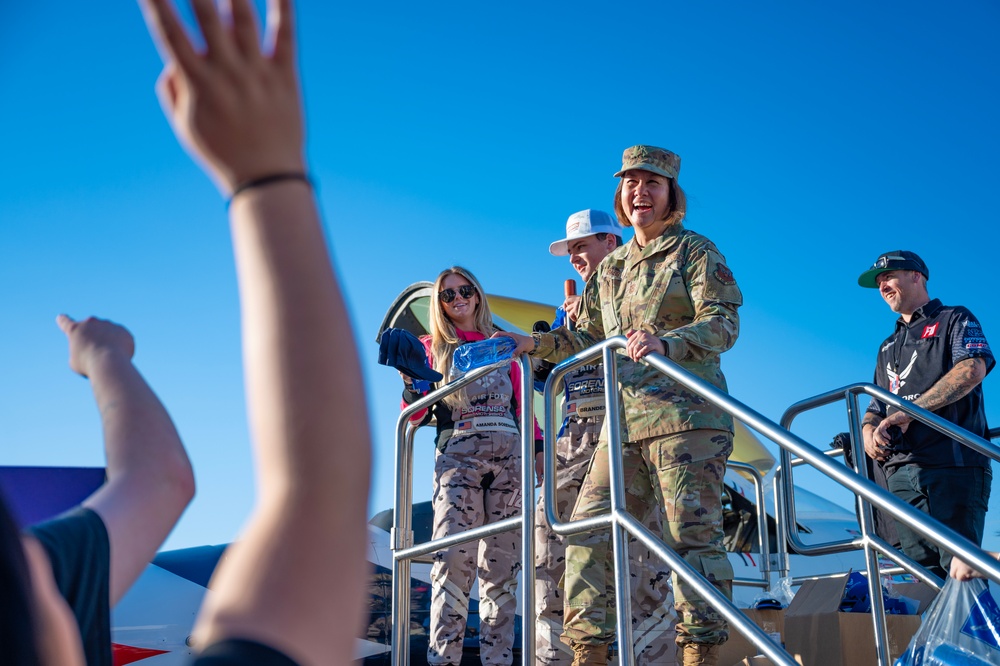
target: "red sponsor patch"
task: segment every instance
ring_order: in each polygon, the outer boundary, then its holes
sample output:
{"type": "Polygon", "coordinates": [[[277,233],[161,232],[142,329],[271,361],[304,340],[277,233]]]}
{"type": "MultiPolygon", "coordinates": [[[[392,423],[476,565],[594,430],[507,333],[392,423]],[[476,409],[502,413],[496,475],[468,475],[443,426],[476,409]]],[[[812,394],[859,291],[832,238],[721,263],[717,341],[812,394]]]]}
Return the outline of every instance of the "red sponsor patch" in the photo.
{"type": "Polygon", "coordinates": [[[722,263],[716,263],[716,269],[713,273],[714,277],[724,285],[731,286],[736,284],[735,279],[730,269],[722,263]]]}
{"type": "Polygon", "coordinates": [[[925,326],[925,327],[921,336],[922,339],[936,336],[939,328],[940,322],[934,323],[936,324],[925,326]]]}

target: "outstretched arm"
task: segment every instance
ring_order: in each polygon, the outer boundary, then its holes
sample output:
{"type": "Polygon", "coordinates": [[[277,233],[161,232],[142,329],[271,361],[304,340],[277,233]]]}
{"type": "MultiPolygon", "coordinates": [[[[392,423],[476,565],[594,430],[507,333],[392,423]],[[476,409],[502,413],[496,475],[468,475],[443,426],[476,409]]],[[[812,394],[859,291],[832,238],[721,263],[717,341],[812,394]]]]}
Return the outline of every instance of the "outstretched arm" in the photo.
{"type": "Polygon", "coordinates": [[[62,314],[56,321],[68,338],[71,368],[90,380],[103,427],[108,481],[83,503],[101,516],[107,530],[110,546],[110,601],[113,606],[125,593],[151,560],[176,523],[194,494],[194,480],[189,460],[176,430],[166,410],[132,363],[135,342],[127,329],[108,321],[92,318],[77,322],[62,314]]]}
{"type": "Polygon", "coordinates": [[[595,274],[587,283],[582,300],[577,303],[576,317],[571,326],[563,325],[546,332],[535,332],[530,335],[523,335],[505,331],[496,333],[491,337],[505,336],[514,339],[517,344],[514,356],[527,353],[534,357],[554,362],[559,362],[605,339],[605,335],[595,274]]]}
{"type": "Polygon", "coordinates": [[[255,448],[259,501],[244,533],[218,572],[196,628],[196,641],[202,646],[230,637],[266,642],[302,664],[348,664],[352,659],[352,641],[359,634],[367,574],[365,517],[370,476],[370,440],[365,395],[350,319],[333,272],[312,191],[305,181],[286,174],[304,173],[302,121],[290,0],[268,0],[268,47],[261,51],[255,18],[247,0],[231,0],[229,15],[220,14],[210,0],[194,0],[195,13],[205,40],[205,53],[198,53],[187,38],[168,0],[142,0],[150,30],[156,34],[167,63],[160,87],[166,113],[180,139],[228,195],[237,190],[229,211],[239,281],[248,405],[255,448]]]}

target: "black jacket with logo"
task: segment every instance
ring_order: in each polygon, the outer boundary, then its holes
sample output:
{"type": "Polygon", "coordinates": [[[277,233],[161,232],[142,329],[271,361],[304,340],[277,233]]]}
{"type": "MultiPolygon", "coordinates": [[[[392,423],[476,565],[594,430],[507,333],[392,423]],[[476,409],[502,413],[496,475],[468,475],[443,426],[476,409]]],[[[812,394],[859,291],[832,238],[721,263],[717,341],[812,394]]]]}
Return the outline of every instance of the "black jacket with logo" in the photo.
{"type": "MultiPolygon", "coordinates": [[[[877,359],[874,383],[908,401],[916,400],[959,362],[969,358],[980,357],[986,361],[988,373],[996,363],[979,322],[969,310],[961,306],[944,306],[937,298],[914,311],[909,324],[900,317],[893,334],[882,343],[877,359]]],[[[888,473],[905,464],[918,464],[925,467],[990,467],[988,458],[953,440],[924,424],[914,420],[903,435],[902,442],[884,464],[888,473]]],[[[986,440],[988,428],[985,413],[983,393],[981,383],[961,399],[933,412],[986,440]]],[[[874,398],[867,410],[883,417],[897,411],[874,398]]]]}

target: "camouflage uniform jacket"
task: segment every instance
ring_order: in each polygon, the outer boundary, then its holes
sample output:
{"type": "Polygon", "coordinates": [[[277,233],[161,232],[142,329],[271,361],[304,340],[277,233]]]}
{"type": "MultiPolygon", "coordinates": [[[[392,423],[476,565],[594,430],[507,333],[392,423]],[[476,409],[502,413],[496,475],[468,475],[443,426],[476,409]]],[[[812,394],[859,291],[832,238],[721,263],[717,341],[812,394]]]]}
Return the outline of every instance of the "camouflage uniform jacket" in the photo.
{"type": "MultiPolygon", "coordinates": [[[[587,284],[575,332],[562,327],[549,333],[533,333],[536,346],[531,354],[557,362],[612,336],[623,335],[632,330],[647,330],[663,340],[667,356],[690,372],[727,391],[718,356],[733,345],[739,333],[738,307],[742,304],[742,295],[720,251],[706,238],[677,224],[642,249],[634,239],[607,255],[587,284]]],[[[647,365],[630,361],[620,350],[619,378],[623,397],[623,436],[627,442],[697,429],[733,430],[733,418],[647,365]]]]}

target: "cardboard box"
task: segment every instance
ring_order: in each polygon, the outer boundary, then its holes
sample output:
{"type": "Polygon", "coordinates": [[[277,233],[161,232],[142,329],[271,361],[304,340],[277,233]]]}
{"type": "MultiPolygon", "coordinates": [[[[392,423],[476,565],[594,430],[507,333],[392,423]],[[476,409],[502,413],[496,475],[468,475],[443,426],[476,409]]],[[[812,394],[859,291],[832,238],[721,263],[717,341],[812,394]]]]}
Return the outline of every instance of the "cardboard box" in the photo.
{"type": "MultiPolygon", "coordinates": [[[[746,637],[730,625],[730,636],[728,641],[720,647],[719,666],[734,666],[741,663],[745,659],[759,654],[758,648],[746,637]]],[[[785,622],[784,610],[766,610],[742,609],[745,614],[766,633],[771,634],[780,645],[784,640],[785,622]]]]}
{"type": "MultiPolygon", "coordinates": [[[[802,585],[785,613],[785,642],[787,651],[801,663],[813,666],[852,666],[877,663],[872,613],[844,613],[838,611],[848,576],[844,576],[808,581],[802,585]]],[[[921,620],[919,613],[923,612],[936,595],[936,591],[920,583],[894,584],[897,594],[919,601],[918,615],[886,615],[889,638],[889,651],[892,662],[900,656],[919,627],[921,620]]]]}

